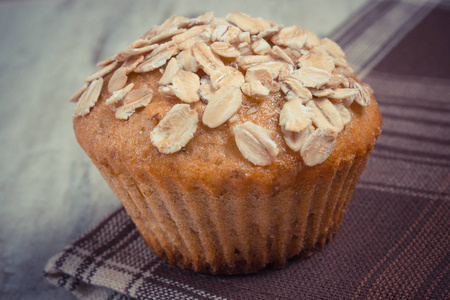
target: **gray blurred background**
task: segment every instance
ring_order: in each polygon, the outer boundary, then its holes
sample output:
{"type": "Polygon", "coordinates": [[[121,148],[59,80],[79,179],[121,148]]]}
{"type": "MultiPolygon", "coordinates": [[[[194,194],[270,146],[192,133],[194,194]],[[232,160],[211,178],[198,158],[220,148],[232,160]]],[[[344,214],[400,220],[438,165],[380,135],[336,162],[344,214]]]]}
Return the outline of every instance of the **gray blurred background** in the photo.
{"type": "Polygon", "coordinates": [[[83,79],[96,69],[95,63],[114,54],[135,40],[153,25],[161,23],[172,14],[193,17],[208,11],[215,11],[216,15],[222,17],[234,10],[242,11],[256,17],[262,17],[283,25],[299,25],[324,37],[343,24],[369,1],[365,0],[319,0],[297,1],[231,0],[209,1],[194,0],[146,1],[93,0],[89,1],[57,0],[42,0],[38,1],[0,1],[0,269],[0,299],[74,299],[70,293],[49,284],[43,276],[42,270],[48,259],[119,206],[119,202],[77,143],[72,130],[72,116],[75,106],[66,100],[83,85],[83,79]]]}

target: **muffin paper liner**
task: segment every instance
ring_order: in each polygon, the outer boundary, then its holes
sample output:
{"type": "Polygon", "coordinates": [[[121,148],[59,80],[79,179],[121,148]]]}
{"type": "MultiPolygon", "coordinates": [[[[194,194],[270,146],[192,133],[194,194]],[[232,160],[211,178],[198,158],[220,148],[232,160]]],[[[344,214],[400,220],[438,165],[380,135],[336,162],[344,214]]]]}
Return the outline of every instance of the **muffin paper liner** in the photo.
{"type": "Polygon", "coordinates": [[[264,186],[252,180],[234,182],[224,179],[223,183],[213,186],[206,182],[195,182],[187,185],[182,179],[162,178],[148,172],[134,174],[123,164],[111,160],[106,164],[93,159],[105,179],[121,201],[144,239],[153,252],[170,263],[185,269],[191,269],[197,272],[217,274],[255,273],[270,264],[275,268],[282,268],[291,257],[306,257],[323,248],[338,230],[353,191],[371,152],[371,148],[365,153],[356,153],[351,160],[342,160],[335,163],[326,177],[318,176],[315,184],[306,191],[293,187],[282,189],[264,186]]]}

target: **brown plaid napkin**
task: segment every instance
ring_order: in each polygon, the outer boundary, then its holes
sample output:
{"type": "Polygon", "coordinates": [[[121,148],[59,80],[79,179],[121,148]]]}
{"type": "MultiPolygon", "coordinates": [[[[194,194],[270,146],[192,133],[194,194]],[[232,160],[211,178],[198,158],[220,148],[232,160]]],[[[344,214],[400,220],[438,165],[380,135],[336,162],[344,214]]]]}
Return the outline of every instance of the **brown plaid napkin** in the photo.
{"type": "Polygon", "coordinates": [[[373,87],[384,118],[383,131],[353,196],[340,231],[332,242],[321,252],[306,260],[293,261],[283,270],[266,269],[256,275],[236,276],[209,276],[181,270],[160,260],[147,248],[125,211],[121,208],[50,260],[44,271],[50,282],[68,289],[82,299],[238,299],[450,299],[450,92],[450,6],[448,2],[439,3],[416,0],[412,1],[373,1],[332,36],[343,48],[358,74],[373,87]]]}

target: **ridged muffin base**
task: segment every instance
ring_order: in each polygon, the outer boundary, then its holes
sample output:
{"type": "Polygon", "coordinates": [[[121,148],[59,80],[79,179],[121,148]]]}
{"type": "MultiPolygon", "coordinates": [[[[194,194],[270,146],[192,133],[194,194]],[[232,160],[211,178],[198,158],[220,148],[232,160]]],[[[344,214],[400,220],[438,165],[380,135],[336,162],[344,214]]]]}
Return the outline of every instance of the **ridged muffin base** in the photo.
{"type": "Polygon", "coordinates": [[[281,189],[276,186],[262,186],[259,182],[248,179],[240,181],[224,180],[222,184],[211,185],[206,181],[185,182],[181,179],[169,178],[161,178],[156,174],[140,171],[139,174],[116,161],[101,162],[91,157],[132,218],[143,238],[153,252],[173,265],[203,273],[216,274],[230,274],[255,273],[269,265],[275,268],[282,268],[291,257],[308,257],[325,246],[339,229],[342,219],[358,180],[372,149],[364,153],[355,153],[352,159],[337,161],[327,171],[327,175],[314,178],[308,186],[292,184],[281,189]]]}

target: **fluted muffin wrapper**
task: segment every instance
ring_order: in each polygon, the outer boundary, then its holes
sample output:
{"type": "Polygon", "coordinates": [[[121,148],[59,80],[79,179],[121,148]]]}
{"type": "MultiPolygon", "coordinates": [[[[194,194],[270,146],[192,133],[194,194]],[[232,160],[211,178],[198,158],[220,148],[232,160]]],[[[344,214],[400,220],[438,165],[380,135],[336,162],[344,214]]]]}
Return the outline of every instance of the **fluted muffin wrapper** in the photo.
{"type": "Polygon", "coordinates": [[[112,189],[121,201],[147,244],[158,256],[184,269],[191,269],[198,272],[217,274],[232,274],[257,272],[270,264],[275,267],[283,267],[289,258],[296,256],[308,256],[318,250],[322,249],[338,230],[349,201],[370,154],[371,148],[365,153],[356,153],[352,159],[337,161],[327,176],[321,176],[306,190],[296,190],[295,186],[283,189],[258,185],[258,182],[244,181],[233,185],[226,179],[222,185],[211,187],[208,182],[198,182],[187,184],[181,179],[161,178],[157,175],[144,171],[134,175],[123,163],[112,161],[100,163],[93,157],[93,160],[112,189]]]}

